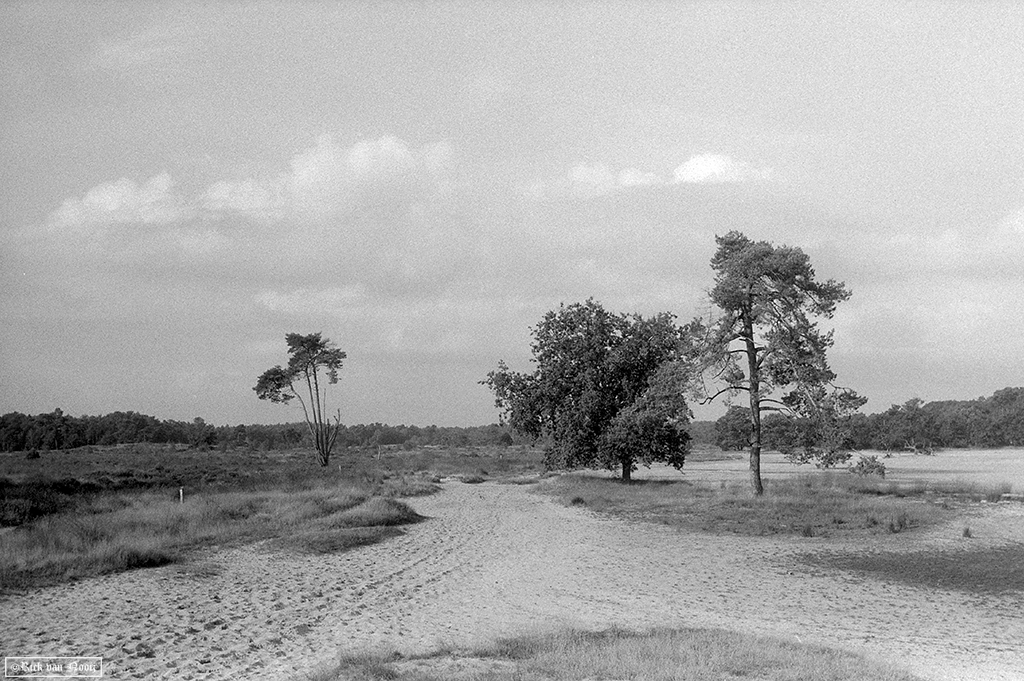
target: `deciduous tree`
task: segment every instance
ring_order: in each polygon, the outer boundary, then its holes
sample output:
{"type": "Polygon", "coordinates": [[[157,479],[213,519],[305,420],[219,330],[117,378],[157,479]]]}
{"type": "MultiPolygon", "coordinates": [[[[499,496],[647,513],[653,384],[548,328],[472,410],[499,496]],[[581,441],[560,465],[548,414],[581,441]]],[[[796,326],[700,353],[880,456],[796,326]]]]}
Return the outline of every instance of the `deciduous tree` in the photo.
{"type": "Polygon", "coordinates": [[[515,431],[535,437],[549,436],[552,442],[547,455],[549,465],[567,467],[594,467],[621,468],[622,479],[628,481],[638,462],[648,465],[655,460],[682,467],[690,436],[685,429],[690,417],[684,394],[688,374],[686,332],[675,324],[673,315],[664,313],[649,318],[608,312],[598,303],[590,299],[548,312],[533,331],[534,372],[529,374],[512,371],[503,362],[481,382],[491,387],[503,416],[515,431]]]}
{"type": "Polygon", "coordinates": [[[762,412],[774,410],[810,419],[817,424],[820,448],[810,456],[826,455],[834,459],[841,458],[845,442],[842,430],[844,418],[866,401],[851,391],[834,387],[835,375],[827,364],[826,350],[833,345],[832,332],[821,332],[814,318],[832,318],[836,305],[852,295],[840,281],[818,281],[807,255],[798,248],[753,241],[735,230],[715,239],[719,248],[710,263],[717,276],[709,298],[720,314],[706,323],[697,320],[693,326],[703,330],[704,338],[701,354],[703,375],[712,381],[712,386],[702,383],[702,401],[709,402],[722,394],[748,393],[750,426],[749,465],[752,490],[757,496],[763,493],[760,465],[762,441],[762,412]]]}
{"type": "Polygon", "coordinates": [[[284,369],[279,365],[269,369],[260,376],[254,389],[259,399],[266,399],[276,403],[286,403],[297,397],[303,410],[306,423],[321,466],[327,466],[340,426],[340,410],[337,410],[332,424],[327,411],[327,385],[338,383],[338,373],[347,354],[336,348],[330,340],[322,338],[321,332],[305,335],[291,333],[286,335],[289,358],[288,366],[284,369]]]}

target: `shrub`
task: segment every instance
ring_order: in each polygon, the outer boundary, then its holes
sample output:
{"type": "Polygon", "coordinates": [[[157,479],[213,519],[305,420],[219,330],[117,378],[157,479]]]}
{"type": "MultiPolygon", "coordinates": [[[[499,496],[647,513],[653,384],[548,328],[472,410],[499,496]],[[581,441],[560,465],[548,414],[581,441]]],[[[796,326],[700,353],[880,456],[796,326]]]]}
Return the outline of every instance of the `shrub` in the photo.
{"type": "Polygon", "coordinates": [[[874,455],[862,456],[857,463],[849,468],[850,472],[862,476],[877,475],[884,479],[886,471],[885,465],[874,455]]]}
{"type": "Polygon", "coordinates": [[[891,516],[888,525],[888,529],[890,533],[898,533],[910,526],[909,515],[904,511],[899,511],[891,516]]]}

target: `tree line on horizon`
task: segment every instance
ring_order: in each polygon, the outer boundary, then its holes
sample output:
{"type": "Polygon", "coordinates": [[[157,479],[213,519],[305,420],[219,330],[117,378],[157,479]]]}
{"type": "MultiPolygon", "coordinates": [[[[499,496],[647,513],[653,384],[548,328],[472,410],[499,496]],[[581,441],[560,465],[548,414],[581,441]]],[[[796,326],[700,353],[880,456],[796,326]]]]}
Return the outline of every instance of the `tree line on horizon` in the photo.
{"type": "MultiPolygon", "coordinates": [[[[0,452],[66,450],[89,446],[113,446],[145,443],[182,445],[190,448],[230,450],[239,449],[278,450],[312,446],[308,431],[304,423],[231,425],[215,426],[198,417],[192,421],[163,420],[136,412],[115,412],[100,416],[68,416],[59,408],[53,412],[31,415],[13,412],[0,416],[0,452]]],[[[344,447],[400,446],[411,447],[434,446],[445,447],[507,445],[514,441],[508,429],[496,424],[466,427],[371,424],[341,425],[337,443],[344,447]]]]}
{"type": "MultiPolygon", "coordinates": [[[[183,445],[200,449],[240,449],[277,450],[311,446],[303,423],[269,424],[210,425],[200,418],[190,421],[164,420],[132,411],[95,416],[74,417],[57,410],[32,416],[15,411],[0,416],[0,452],[72,449],[87,446],[111,446],[146,443],[183,445]]],[[[916,398],[874,414],[855,413],[850,417],[848,446],[853,450],[908,451],[925,452],[940,448],[986,448],[1024,446],[1024,387],[1005,387],[988,396],[969,400],[940,400],[926,403],[916,398]]],[[[509,427],[496,424],[469,427],[372,424],[341,425],[338,442],[342,447],[505,446],[524,440],[512,434],[509,427]]],[[[716,421],[691,421],[687,427],[693,444],[713,444],[725,450],[743,450],[749,446],[749,416],[745,408],[734,406],[716,421]]],[[[771,414],[763,420],[765,449],[799,454],[805,434],[801,421],[771,414]]]]}
{"type": "MultiPolygon", "coordinates": [[[[1008,387],[996,391],[990,396],[967,400],[945,400],[925,402],[917,397],[874,414],[855,413],[850,416],[845,433],[845,446],[851,450],[909,451],[917,453],[930,453],[939,448],[987,448],[1024,446],[1024,388],[1008,387]]],[[[763,420],[765,447],[786,454],[799,461],[813,434],[804,420],[787,418],[772,414],[763,420]]],[[[749,414],[746,408],[733,406],[715,422],[713,443],[726,450],[743,450],[749,445],[749,414]]]]}

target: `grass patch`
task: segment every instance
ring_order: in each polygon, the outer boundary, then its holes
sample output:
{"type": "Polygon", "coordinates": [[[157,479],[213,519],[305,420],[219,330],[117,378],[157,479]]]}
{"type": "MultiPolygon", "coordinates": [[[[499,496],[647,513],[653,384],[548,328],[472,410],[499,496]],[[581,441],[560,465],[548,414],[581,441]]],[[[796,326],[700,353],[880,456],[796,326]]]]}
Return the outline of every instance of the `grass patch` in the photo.
{"type": "Polygon", "coordinates": [[[211,545],[229,545],[283,537],[277,547],[324,553],[369,543],[396,534],[396,527],[422,519],[405,504],[392,498],[370,497],[358,487],[340,488],[317,488],[300,491],[228,492],[192,496],[184,504],[153,494],[125,496],[116,504],[105,498],[97,499],[98,509],[87,505],[78,514],[48,516],[0,535],[0,591],[56,583],[81,577],[165,564],[180,559],[188,550],[211,545]]]}
{"type": "Polygon", "coordinates": [[[763,681],[792,681],[796,679],[814,679],[818,681],[915,681],[916,677],[853,653],[781,639],[751,636],[727,631],[690,629],[637,632],[617,629],[600,632],[568,631],[554,634],[507,639],[460,655],[448,650],[402,660],[391,652],[343,659],[335,669],[318,671],[316,681],[338,681],[342,679],[412,681],[457,681],[476,679],[491,681],[520,681],[606,679],[643,679],[647,681],[718,681],[722,679],[747,678],[763,681]]]}
{"type": "Polygon", "coordinates": [[[971,594],[1003,594],[1024,591],[1024,544],[1015,543],[1002,546],[982,549],[931,550],[912,552],[818,552],[800,557],[799,561],[809,566],[850,571],[889,582],[896,582],[929,589],[955,590],[971,594]]]}
{"type": "Polygon", "coordinates": [[[906,490],[880,480],[873,481],[843,473],[824,471],[794,478],[765,481],[765,495],[753,497],[745,484],[700,485],[684,481],[635,481],[626,485],[616,479],[581,475],[565,475],[545,482],[542,489],[566,505],[577,506],[625,518],[649,521],[688,529],[722,534],[765,535],[786,534],[808,537],[823,537],[862,533],[895,533],[940,522],[949,517],[951,507],[940,503],[933,489],[906,490]]]}
{"type": "Polygon", "coordinates": [[[917,481],[900,483],[893,481],[880,481],[862,478],[849,481],[849,488],[863,494],[901,498],[928,498],[948,502],[999,502],[1004,494],[1009,494],[1013,488],[1012,482],[992,485],[960,480],[948,481],[917,481]]]}
{"type": "Polygon", "coordinates": [[[272,549],[313,553],[332,552],[377,541],[401,533],[400,527],[420,519],[410,508],[394,499],[432,494],[440,490],[441,477],[464,476],[470,482],[538,476],[543,470],[543,451],[528,447],[432,448],[370,452],[355,448],[336,450],[329,467],[320,468],[309,450],[273,451],[183,451],[172,445],[143,444],[47,452],[34,460],[19,454],[0,454],[0,526],[16,528],[0,533],[0,591],[57,583],[82,577],[183,560],[194,548],[269,540],[272,549]],[[178,504],[179,490],[183,490],[185,503],[178,504]]]}

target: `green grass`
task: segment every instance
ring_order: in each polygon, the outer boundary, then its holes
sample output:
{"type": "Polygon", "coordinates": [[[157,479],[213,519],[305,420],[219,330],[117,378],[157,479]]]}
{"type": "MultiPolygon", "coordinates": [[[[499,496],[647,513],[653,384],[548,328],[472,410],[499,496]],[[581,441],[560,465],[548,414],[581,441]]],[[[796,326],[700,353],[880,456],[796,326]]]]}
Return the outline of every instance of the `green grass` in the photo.
{"type": "Polygon", "coordinates": [[[809,566],[846,570],[890,582],[895,582],[928,589],[954,590],[976,595],[1017,593],[1024,592],[1024,545],[1016,543],[1001,546],[978,549],[972,548],[903,552],[873,551],[852,553],[838,552],[818,552],[802,556],[799,561],[809,566]]]}
{"type": "Polygon", "coordinates": [[[592,679],[633,679],[647,681],[705,681],[746,678],[761,681],[914,681],[916,677],[849,652],[782,639],[752,636],[727,631],[690,629],[637,632],[617,629],[601,632],[571,631],[501,640],[493,645],[461,653],[445,650],[406,659],[391,651],[342,658],[337,666],[309,675],[310,681],[376,681],[385,679],[399,681],[580,681],[592,679]]]}
{"type": "MultiPolygon", "coordinates": [[[[951,515],[951,507],[931,488],[904,489],[883,481],[872,481],[843,472],[826,471],[793,478],[765,481],[765,495],[753,498],[746,484],[716,485],[696,484],[685,481],[635,481],[626,485],[616,479],[582,475],[565,475],[545,482],[540,488],[566,505],[582,506],[595,511],[625,518],[649,521],[699,531],[723,534],[758,535],[788,534],[811,537],[872,533],[895,533],[944,521],[951,515]]],[[[971,494],[982,494],[982,490],[972,489],[971,494]]]]}

